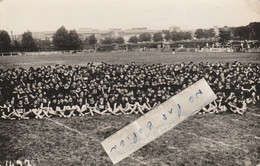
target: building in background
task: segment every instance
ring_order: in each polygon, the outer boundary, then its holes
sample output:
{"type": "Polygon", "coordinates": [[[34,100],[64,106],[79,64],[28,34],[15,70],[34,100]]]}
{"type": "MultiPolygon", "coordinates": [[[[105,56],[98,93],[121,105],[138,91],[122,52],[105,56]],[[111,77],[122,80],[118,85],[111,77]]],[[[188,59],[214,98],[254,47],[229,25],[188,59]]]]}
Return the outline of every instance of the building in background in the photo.
{"type": "Polygon", "coordinates": [[[170,31],[174,31],[179,32],[181,31],[181,28],[178,26],[170,26],[169,29],[170,31]]]}
{"type": "MultiPolygon", "coordinates": [[[[107,37],[113,38],[122,37],[126,40],[124,41],[128,41],[130,37],[135,36],[139,37],[138,36],[143,33],[149,33],[152,35],[161,30],[152,30],[145,27],[140,27],[142,28],[135,28],[123,30],[122,29],[114,28],[106,30],[102,30],[89,28],[81,28],[77,30],[76,30],[79,35],[83,40],[87,37],[94,34],[98,41],[107,37]]],[[[52,37],[55,32],[56,31],[46,31],[42,32],[32,32],[33,38],[37,40],[52,40],[52,37]]]]}

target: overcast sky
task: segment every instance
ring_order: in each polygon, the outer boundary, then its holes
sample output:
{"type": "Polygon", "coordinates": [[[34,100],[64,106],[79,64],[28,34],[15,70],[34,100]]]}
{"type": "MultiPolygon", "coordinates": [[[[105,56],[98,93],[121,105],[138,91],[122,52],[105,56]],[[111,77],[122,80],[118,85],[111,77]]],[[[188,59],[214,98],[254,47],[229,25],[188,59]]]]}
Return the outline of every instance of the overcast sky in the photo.
{"type": "Polygon", "coordinates": [[[10,33],[11,29],[16,35],[27,30],[34,31],[41,31],[56,30],[63,25],[68,29],[91,28],[103,29],[114,28],[119,28],[126,29],[134,27],[147,27],[150,29],[167,29],[171,26],[179,26],[185,29],[208,28],[212,27],[216,25],[219,27],[226,26],[237,26],[246,25],[251,22],[260,21],[260,0],[0,0],[0,29],[6,30],[10,33]]]}

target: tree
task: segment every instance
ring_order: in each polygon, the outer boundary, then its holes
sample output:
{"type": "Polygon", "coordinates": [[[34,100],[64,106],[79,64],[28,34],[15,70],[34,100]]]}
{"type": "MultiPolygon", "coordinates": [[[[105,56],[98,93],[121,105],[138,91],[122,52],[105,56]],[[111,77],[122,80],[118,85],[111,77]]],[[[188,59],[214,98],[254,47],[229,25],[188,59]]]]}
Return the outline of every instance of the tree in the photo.
{"type": "Polygon", "coordinates": [[[176,31],[172,31],[171,33],[171,37],[173,41],[183,40],[182,39],[181,33],[176,31]]]}
{"type": "Polygon", "coordinates": [[[248,27],[250,31],[250,38],[254,40],[260,40],[260,22],[253,22],[249,24],[248,27]]]}
{"type": "Polygon", "coordinates": [[[68,36],[68,40],[69,40],[68,44],[68,48],[74,50],[80,49],[82,45],[81,46],[81,41],[78,34],[75,30],[70,30],[68,36]]]}
{"type": "Polygon", "coordinates": [[[248,27],[246,26],[240,26],[242,27],[237,27],[233,29],[233,31],[234,37],[235,37],[240,40],[244,40],[249,39],[250,33],[250,31],[248,27]]]}
{"type": "MultiPolygon", "coordinates": [[[[44,51],[45,50],[52,50],[53,49],[52,46],[52,42],[51,41],[46,39],[47,40],[36,40],[37,46],[38,44],[39,49],[44,51]]],[[[19,48],[19,45],[18,46],[19,48]]]]}
{"type": "Polygon", "coordinates": [[[0,30],[0,52],[6,52],[10,51],[11,45],[11,40],[9,35],[8,32],[4,31],[5,30],[0,30]]]}
{"type": "Polygon", "coordinates": [[[63,26],[60,28],[54,33],[53,38],[53,42],[54,46],[61,50],[76,49],[80,49],[82,45],[82,43],[78,34],[75,30],[70,30],[68,33],[68,30],[63,26]]]}
{"type": "Polygon", "coordinates": [[[191,32],[180,32],[181,34],[180,35],[183,41],[184,40],[190,40],[192,37],[191,32]]]}
{"type": "Polygon", "coordinates": [[[69,34],[65,27],[63,26],[57,30],[54,34],[52,38],[53,38],[53,42],[54,46],[58,48],[59,49],[70,49],[68,48],[69,46],[69,34]]]}
{"type": "Polygon", "coordinates": [[[223,44],[223,45],[227,43],[227,41],[231,39],[231,32],[227,30],[224,30],[220,29],[219,34],[219,42],[223,44]]]}
{"type": "Polygon", "coordinates": [[[21,51],[21,45],[17,40],[13,40],[15,41],[11,42],[12,51],[21,51]]]}
{"type": "Polygon", "coordinates": [[[209,29],[204,31],[206,32],[203,33],[205,33],[204,37],[207,38],[211,38],[215,37],[215,32],[213,28],[209,29]]]}
{"type": "Polygon", "coordinates": [[[164,39],[167,41],[171,39],[171,32],[168,30],[163,30],[162,32],[164,35],[164,39]]]}
{"type": "Polygon", "coordinates": [[[90,46],[94,46],[97,42],[97,40],[94,34],[91,35],[85,39],[85,43],[90,46]]]}
{"type": "Polygon", "coordinates": [[[199,39],[204,38],[211,38],[215,37],[215,32],[213,28],[207,30],[201,29],[197,29],[194,34],[195,37],[199,39]]]}
{"type": "Polygon", "coordinates": [[[248,39],[255,40],[260,40],[260,22],[251,22],[250,24],[246,26],[242,26],[238,27],[230,28],[231,29],[231,33],[234,35],[234,39],[245,40],[250,40],[248,39]]]}
{"type": "Polygon", "coordinates": [[[22,34],[22,41],[21,39],[22,43],[22,49],[25,51],[35,51],[37,50],[37,46],[35,41],[32,36],[32,33],[29,31],[25,32],[22,34]]]}
{"type": "Polygon", "coordinates": [[[118,44],[123,44],[125,41],[123,37],[119,37],[115,39],[114,38],[114,42],[118,44]]]}
{"type": "Polygon", "coordinates": [[[137,43],[138,42],[138,38],[135,36],[133,36],[129,38],[128,42],[131,43],[137,43]]]}
{"type": "Polygon", "coordinates": [[[163,39],[162,33],[160,32],[158,32],[154,34],[153,37],[153,41],[156,42],[164,40],[163,39]]]}
{"type": "Polygon", "coordinates": [[[181,32],[173,31],[171,33],[171,37],[173,41],[186,40],[190,40],[192,37],[191,32],[185,32],[179,31],[181,32]]]}
{"type": "Polygon", "coordinates": [[[140,33],[139,40],[140,42],[144,42],[151,41],[151,37],[152,38],[150,33],[142,33],[141,35],[140,33]]]}
{"type": "Polygon", "coordinates": [[[201,39],[201,38],[205,37],[204,30],[202,29],[197,29],[195,32],[195,37],[199,39],[201,39]]]}
{"type": "Polygon", "coordinates": [[[101,42],[100,40],[101,44],[112,44],[113,43],[113,39],[109,37],[105,37],[107,38],[101,40],[101,42]]]}

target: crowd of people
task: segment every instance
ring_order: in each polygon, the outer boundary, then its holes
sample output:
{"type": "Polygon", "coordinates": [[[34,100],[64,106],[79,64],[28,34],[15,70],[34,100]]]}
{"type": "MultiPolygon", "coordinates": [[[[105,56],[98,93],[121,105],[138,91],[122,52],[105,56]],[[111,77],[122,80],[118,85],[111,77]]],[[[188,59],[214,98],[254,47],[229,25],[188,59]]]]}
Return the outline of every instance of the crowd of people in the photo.
{"type": "Polygon", "coordinates": [[[217,113],[230,111],[231,112],[242,114],[247,110],[248,105],[254,104],[260,100],[259,92],[260,90],[260,66],[256,63],[249,63],[245,65],[239,62],[227,63],[205,63],[193,64],[195,63],[166,64],[138,65],[133,62],[130,64],[109,64],[103,63],[96,65],[89,63],[85,66],[67,66],[63,65],[49,66],[42,66],[38,68],[23,69],[25,68],[0,70],[0,102],[1,118],[8,119],[19,119],[40,118],[56,116],[67,118],[73,116],[92,116],[96,114],[105,115],[111,114],[115,115],[124,114],[143,114],[155,107],[200,79],[205,78],[217,96],[217,100],[202,108],[200,112],[217,113]]]}

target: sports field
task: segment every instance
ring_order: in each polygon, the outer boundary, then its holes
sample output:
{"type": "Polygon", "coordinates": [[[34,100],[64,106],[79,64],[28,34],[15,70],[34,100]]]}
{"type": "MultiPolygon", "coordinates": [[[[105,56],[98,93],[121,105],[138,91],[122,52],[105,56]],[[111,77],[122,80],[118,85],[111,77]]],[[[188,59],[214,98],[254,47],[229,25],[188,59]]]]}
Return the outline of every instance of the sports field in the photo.
{"type": "Polygon", "coordinates": [[[103,53],[96,53],[86,54],[82,53],[76,54],[51,55],[31,56],[6,56],[0,57],[0,68],[5,68],[22,67],[27,68],[32,66],[35,67],[39,67],[42,65],[53,65],[57,64],[74,65],[79,65],[83,66],[90,62],[96,63],[105,62],[114,64],[119,63],[125,64],[134,61],[138,64],[144,64],[167,63],[179,63],[184,62],[188,63],[192,61],[192,62],[196,63],[203,62],[230,62],[239,61],[243,63],[254,62],[260,62],[260,53],[214,53],[182,52],[178,52],[174,55],[170,52],[107,52],[103,53]]]}
{"type": "MultiPolygon", "coordinates": [[[[243,115],[226,113],[220,114],[196,114],[159,138],[134,153],[129,157],[117,164],[118,165],[209,165],[255,165],[260,164],[260,103],[252,107],[243,115]]],[[[31,164],[52,166],[63,165],[113,165],[101,145],[100,142],[118,130],[139,117],[141,115],[99,116],[97,115],[92,117],[74,117],[66,119],[62,118],[40,119],[21,120],[13,121],[0,119],[0,165],[5,165],[6,161],[26,160],[30,160],[31,164]]],[[[36,67],[43,65],[53,65],[57,64],[76,65],[83,65],[89,62],[128,63],[134,61],[139,64],[164,63],[195,62],[228,62],[239,61],[243,63],[254,62],[260,63],[260,54],[254,53],[179,53],[173,55],[170,53],[133,53],[114,52],[110,53],[82,54],[76,54],[45,56],[0,57],[0,68],[23,67],[27,68],[31,66],[36,67]]]]}

